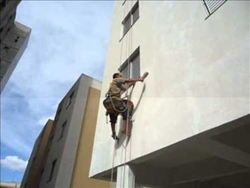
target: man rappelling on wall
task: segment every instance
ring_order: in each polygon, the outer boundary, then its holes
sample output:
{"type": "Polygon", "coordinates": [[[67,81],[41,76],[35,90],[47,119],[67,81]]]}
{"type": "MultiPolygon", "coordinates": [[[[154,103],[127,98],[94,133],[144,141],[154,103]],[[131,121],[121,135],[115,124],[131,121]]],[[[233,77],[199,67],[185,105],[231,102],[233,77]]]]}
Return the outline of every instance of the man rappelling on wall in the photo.
{"type": "Polygon", "coordinates": [[[124,134],[127,134],[128,130],[127,129],[127,125],[131,119],[132,117],[133,109],[134,105],[133,105],[132,101],[123,99],[121,97],[122,94],[137,82],[143,82],[148,73],[146,72],[143,76],[137,79],[128,79],[123,77],[122,74],[118,73],[113,74],[113,79],[111,83],[108,91],[106,94],[106,98],[103,102],[103,104],[107,111],[105,115],[109,115],[110,119],[112,134],[113,135],[111,135],[113,139],[118,140],[118,137],[116,136],[115,125],[117,121],[117,117],[119,114],[122,115],[123,122],[122,125],[122,131],[120,131],[124,134]]]}

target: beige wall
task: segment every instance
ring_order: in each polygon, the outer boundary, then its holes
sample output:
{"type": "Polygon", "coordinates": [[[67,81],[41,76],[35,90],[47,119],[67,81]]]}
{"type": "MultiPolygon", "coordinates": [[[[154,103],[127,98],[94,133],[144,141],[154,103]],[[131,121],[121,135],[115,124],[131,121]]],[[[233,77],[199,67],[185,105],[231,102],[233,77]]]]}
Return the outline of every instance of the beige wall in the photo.
{"type": "Polygon", "coordinates": [[[48,152],[46,149],[47,147],[50,135],[53,126],[53,122],[52,120],[48,120],[43,130],[38,138],[34,148],[33,147],[34,154],[33,152],[29,160],[30,165],[29,163],[30,168],[27,168],[27,172],[25,172],[25,174],[24,179],[22,183],[22,187],[29,188],[34,188],[39,186],[39,184],[41,177],[41,170],[44,168],[43,163],[44,159],[47,155],[46,151],[47,152],[48,152]]]}
{"type": "Polygon", "coordinates": [[[95,132],[96,123],[98,107],[99,102],[100,98],[100,90],[90,87],[89,89],[86,106],[84,114],[79,142],[77,151],[75,163],[74,165],[73,176],[71,183],[71,188],[94,188],[109,187],[109,182],[98,180],[96,180],[88,178],[88,175],[90,166],[92,151],[93,144],[95,132]]]}

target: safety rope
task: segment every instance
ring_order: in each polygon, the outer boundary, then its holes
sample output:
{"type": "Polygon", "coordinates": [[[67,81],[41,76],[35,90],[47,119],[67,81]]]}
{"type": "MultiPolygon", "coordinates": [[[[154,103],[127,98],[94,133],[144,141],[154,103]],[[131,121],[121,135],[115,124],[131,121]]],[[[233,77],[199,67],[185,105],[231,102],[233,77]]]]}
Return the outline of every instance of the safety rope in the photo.
{"type": "MultiPolygon", "coordinates": [[[[113,188],[113,179],[114,175],[113,177],[114,171],[115,157],[115,145],[114,143],[113,156],[112,163],[111,176],[111,180],[110,187],[113,188]]],[[[120,56],[120,67],[121,65],[122,60],[123,48],[123,38],[121,41],[120,56]]],[[[125,17],[126,4],[128,3],[125,3],[124,6],[123,17],[125,17]]],[[[116,130],[116,125],[115,127],[115,132],[116,130]]]]}
{"type": "MultiPolygon", "coordinates": [[[[132,27],[131,28],[130,26],[130,31],[126,34],[128,34],[128,38],[129,42],[128,49],[127,58],[128,56],[128,69],[129,79],[131,76],[131,62],[130,62],[132,47],[132,27]]],[[[123,184],[123,188],[125,187],[125,178],[126,176],[125,169],[127,153],[127,146],[124,147],[125,153],[125,155],[123,165],[123,176],[122,180],[123,184]]],[[[129,109],[127,110],[127,114],[126,131],[126,136],[128,136],[129,128],[129,124],[131,123],[129,118],[129,114],[130,112],[128,111],[133,109],[129,109]]],[[[132,26],[132,19],[133,21],[132,14],[133,1],[133,0],[129,2],[131,2],[130,9],[130,16],[131,26],[132,26]]],[[[128,96],[127,100],[130,101],[130,96],[126,94],[126,96],[128,96]]],[[[128,94],[128,90],[127,88],[127,92],[128,94]]],[[[128,101],[127,104],[128,106],[128,101]]]]}
{"type": "MultiPolygon", "coordinates": [[[[128,58],[128,62],[127,60],[128,65],[127,78],[130,77],[131,68],[130,57],[132,49],[132,26],[127,34],[126,41],[126,54],[128,58]]],[[[130,119],[130,110],[129,106],[130,105],[127,101],[126,108],[123,102],[125,109],[124,110],[120,110],[116,109],[113,101],[111,97],[110,98],[112,106],[116,111],[121,113],[126,111],[127,109],[126,128],[126,136],[128,136],[130,119]]],[[[122,180],[122,184],[124,188],[125,186],[125,177],[126,173],[125,172],[125,168],[127,153],[127,146],[124,146],[125,155],[123,164],[121,165],[124,167],[123,170],[123,176],[121,176],[122,180]]],[[[113,186],[112,182],[113,182],[114,165],[115,153],[115,146],[114,144],[113,158],[112,162],[111,177],[111,187],[113,186]]],[[[123,38],[121,41],[120,64],[121,67],[122,58],[123,46],[123,38]]],[[[133,0],[132,0],[129,8],[130,8],[130,19],[132,23],[133,17],[132,19],[132,14],[133,0]]],[[[129,102],[130,100],[130,96],[128,94],[128,87],[125,94],[125,99],[126,97],[129,102]]],[[[125,17],[125,12],[128,2],[124,4],[124,15],[125,17]]]]}
{"type": "Polygon", "coordinates": [[[113,100],[111,96],[109,96],[113,109],[118,112],[121,113],[125,112],[128,108],[128,105],[125,105],[123,101],[121,101],[123,100],[119,101],[123,103],[123,107],[126,108],[124,110],[120,110],[116,109],[115,105],[114,104],[113,100]]]}

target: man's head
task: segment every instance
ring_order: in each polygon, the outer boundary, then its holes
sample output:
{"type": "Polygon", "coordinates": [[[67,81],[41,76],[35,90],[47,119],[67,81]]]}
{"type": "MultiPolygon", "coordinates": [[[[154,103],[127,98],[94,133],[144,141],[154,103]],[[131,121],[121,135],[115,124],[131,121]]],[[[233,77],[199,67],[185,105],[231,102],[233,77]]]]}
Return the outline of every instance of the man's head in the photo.
{"type": "Polygon", "coordinates": [[[113,79],[123,77],[121,73],[114,73],[113,75],[113,79]]]}

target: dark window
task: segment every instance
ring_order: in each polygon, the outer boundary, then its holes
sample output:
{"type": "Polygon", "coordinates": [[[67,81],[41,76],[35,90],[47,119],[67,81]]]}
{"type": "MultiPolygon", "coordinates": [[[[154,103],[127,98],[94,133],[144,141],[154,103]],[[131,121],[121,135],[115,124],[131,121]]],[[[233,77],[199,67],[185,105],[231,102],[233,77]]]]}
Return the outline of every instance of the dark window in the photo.
{"type": "Polygon", "coordinates": [[[36,157],[35,155],[32,161],[32,163],[34,163],[36,159],[36,157]]]}
{"type": "Polygon", "coordinates": [[[51,181],[52,180],[55,168],[55,167],[57,160],[54,160],[52,163],[51,169],[48,181],[47,182],[51,181]]]}
{"type": "Polygon", "coordinates": [[[67,105],[66,108],[68,108],[68,105],[69,107],[72,102],[74,94],[74,90],[69,97],[67,101],[67,105]]]}
{"type": "Polygon", "coordinates": [[[139,17],[139,3],[137,2],[133,7],[126,17],[125,18],[122,23],[123,25],[123,36],[127,33],[132,26],[137,20],[139,17]]]}
{"type": "Polygon", "coordinates": [[[135,7],[132,12],[132,14],[133,20],[132,25],[136,22],[139,17],[139,6],[138,2],[137,2],[135,7]]]}
{"type": "Polygon", "coordinates": [[[1,12],[6,5],[6,0],[2,0],[0,3],[0,10],[1,12]]]}
{"type": "Polygon", "coordinates": [[[44,172],[44,169],[43,168],[40,172],[41,176],[44,172]]]}
{"type": "Polygon", "coordinates": [[[140,76],[140,55],[139,48],[137,48],[133,54],[132,52],[132,54],[122,65],[119,69],[119,70],[123,75],[124,77],[129,78],[139,78],[140,76]]]}
{"type": "Polygon", "coordinates": [[[55,121],[57,121],[60,115],[62,108],[62,103],[60,103],[55,117],[55,121]]]}
{"type": "Polygon", "coordinates": [[[61,129],[60,136],[58,140],[59,140],[64,136],[65,132],[66,125],[67,121],[66,121],[62,124],[61,129]]]}
{"type": "Polygon", "coordinates": [[[203,0],[204,4],[209,15],[208,16],[206,19],[217,10],[228,0],[203,0]]]}
{"type": "Polygon", "coordinates": [[[123,22],[123,35],[125,35],[127,33],[131,26],[131,16],[128,16],[123,22]]]}

